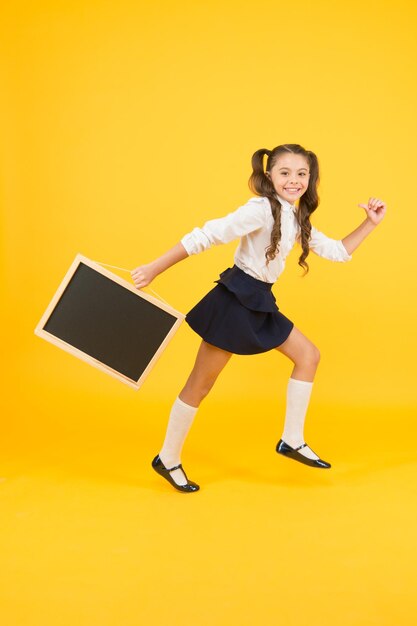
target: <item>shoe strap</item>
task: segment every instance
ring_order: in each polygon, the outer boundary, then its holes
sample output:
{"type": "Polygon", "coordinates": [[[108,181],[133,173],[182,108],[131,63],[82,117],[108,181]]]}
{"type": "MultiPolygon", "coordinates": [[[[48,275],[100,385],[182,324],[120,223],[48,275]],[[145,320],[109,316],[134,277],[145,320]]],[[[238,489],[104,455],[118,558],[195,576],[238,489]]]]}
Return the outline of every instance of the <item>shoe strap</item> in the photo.
{"type": "Polygon", "coordinates": [[[302,448],[308,445],[305,443],[296,448],[294,449],[297,451],[302,448]]]}
{"type": "Polygon", "coordinates": [[[183,469],[182,468],[182,464],[180,464],[171,468],[170,469],[166,468],[168,472],[170,472],[179,468],[183,469]]]}
{"type": "Polygon", "coordinates": [[[189,481],[189,480],[186,474],[184,469],[183,468],[181,463],[177,465],[170,468],[169,469],[165,467],[166,471],[170,472],[169,473],[177,469],[181,469],[182,470],[185,477],[187,481],[187,485],[189,481]]]}
{"type": "Polygon", "coordinates": [[[182,469],[184,475],[186,480],[187,480],[187,486],[189,482],[189,480],[186,474],[184,468],[183,470],[182,464],[180,464],[178,465],[173,467],[167,470],[169,473],[174,470],[179,469],[179,468],[182,469]]]}

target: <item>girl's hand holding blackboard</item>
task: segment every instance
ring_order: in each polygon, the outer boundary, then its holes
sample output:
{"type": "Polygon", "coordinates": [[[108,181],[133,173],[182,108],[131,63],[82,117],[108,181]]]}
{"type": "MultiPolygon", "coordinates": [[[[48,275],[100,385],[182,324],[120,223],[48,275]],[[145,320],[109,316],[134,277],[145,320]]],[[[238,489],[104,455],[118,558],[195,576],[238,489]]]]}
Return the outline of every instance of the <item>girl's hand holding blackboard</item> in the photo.
{"type": "Polygon", "coordinates": [[[130,272],[134,283],[136,288],[140,289],[150,284],[155,277],[157,273],[153,267],[153,264],[146,264],[137,267],[130,272]]]}
{"type": "Polygon", "coordinates": [[[188,253],[180,241],[179,242],[162,255],[153,261],[151,263],[139,266],[130,272],[136,288],[140,289],[146,286],[158,275],[176,263],[188,257],[188,253]]]}

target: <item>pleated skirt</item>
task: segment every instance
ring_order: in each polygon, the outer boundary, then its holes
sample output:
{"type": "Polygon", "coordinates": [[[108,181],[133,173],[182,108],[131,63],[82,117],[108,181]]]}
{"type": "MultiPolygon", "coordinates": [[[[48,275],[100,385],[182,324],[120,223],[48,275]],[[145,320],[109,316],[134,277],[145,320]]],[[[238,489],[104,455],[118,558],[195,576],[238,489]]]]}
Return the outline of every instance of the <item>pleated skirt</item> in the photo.
{"type": "Polygon", "coordinates": [[[185,319],[189,326],[208,343],[233,353],[245,355],[265,352],[277,347],[287,339],[294,325],[293,321],[280,312],[274,295],[271,290],[273,283],[268,283],[254,278],[235,265],[221,272],[219,279],[213,281],[218,284],[206,294],[186,315],[185,319]]]}

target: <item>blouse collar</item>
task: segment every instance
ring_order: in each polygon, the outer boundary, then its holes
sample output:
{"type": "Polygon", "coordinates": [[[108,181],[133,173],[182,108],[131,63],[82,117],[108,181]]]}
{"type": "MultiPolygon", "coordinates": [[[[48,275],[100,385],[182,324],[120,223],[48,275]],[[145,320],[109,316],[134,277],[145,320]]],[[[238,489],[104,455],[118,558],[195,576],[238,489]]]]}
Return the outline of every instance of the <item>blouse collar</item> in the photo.
{"type": "Polygon", "coordinates": [[[295,214],[297,210],[297,207],[277,194],[276,192],[275,195],[278,199],[280,202],[282,207],[282,211],[287,212],[293,211],[295,214]]]}

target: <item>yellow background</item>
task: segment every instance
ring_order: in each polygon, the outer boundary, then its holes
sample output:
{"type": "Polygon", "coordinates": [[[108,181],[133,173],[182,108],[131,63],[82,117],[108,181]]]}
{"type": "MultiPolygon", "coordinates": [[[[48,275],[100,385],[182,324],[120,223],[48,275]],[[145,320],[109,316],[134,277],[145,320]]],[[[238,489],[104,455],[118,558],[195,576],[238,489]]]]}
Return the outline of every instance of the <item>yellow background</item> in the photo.
{"type": "MultiPolygon", "coordinates": [[[[2,7],[0,26],[2,93],[0,100],[1,137],[3,414],[1,444],[0,618],[6,626],[224,625],[286,624],[292,626],[332,624],[393,626],[414,624],[416,608],[413,579],[415,561],[416,395],[415,183],[416,177],[416,7],[412,1],[283,3],[272,1],[150,2],[114,1],[14,2],[2,7]],[[331,237],[342,238],[356,228],[367,215],[358,205],[375,195],[388,203],[385,219],[343,265],[309,254],[310,273],[304,279],[297,263],[301,248],[295,246],[274,289],[280,308],[319,348],[322,354],[307,415],[305,438],[333,467],[325,473],[279,457],[274,449],[283,427],[286,386],[293,364],[275,351],[252,357],[234,355],[199,410],[181,459],[190,478],[202,485],[199,494],[181,495],[155,474],[149,464],[161,446],[170,409],[192,368],[200,338],[184,323],[138,392],[35,336],[33,331],[76,254],[131,269],[164,253],[192,228],[236,209],[252,195],[247,185],[253,151],[297,142],[318,155],[321,168],[320,204],[312,223],[331,237]]],[[[219,272],[232,264],[236,241],[182,261],[157,277],[150,287],[184,314],[213,286],[219,272]]]]}

